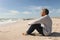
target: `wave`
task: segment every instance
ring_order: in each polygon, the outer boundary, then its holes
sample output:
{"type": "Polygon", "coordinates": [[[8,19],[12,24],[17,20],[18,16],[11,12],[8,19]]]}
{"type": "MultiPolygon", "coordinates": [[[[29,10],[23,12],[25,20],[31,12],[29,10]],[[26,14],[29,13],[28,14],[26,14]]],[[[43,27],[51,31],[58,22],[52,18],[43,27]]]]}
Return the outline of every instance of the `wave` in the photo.
{"type": "Polygon", "coordinates": [[[0,19],[0,24],[4,24],[16,22],[18,19],[0,19]]]}

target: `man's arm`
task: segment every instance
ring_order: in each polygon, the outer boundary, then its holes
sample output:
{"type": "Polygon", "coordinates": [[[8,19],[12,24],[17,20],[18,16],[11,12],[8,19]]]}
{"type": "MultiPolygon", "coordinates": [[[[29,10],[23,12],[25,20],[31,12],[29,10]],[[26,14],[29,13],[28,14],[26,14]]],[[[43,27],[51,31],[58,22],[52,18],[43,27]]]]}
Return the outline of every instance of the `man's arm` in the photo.
{"type": "Polygon", "coordinates": [[[33,21],[27,24],[31,24],[30,25],[32,24],[43,23],[44,20],[46,19],[47,15],[46,15],[42,17],[33,21]]]}
{"type": "Polygon", "coordinates": [[[41,18],[34,20],[29,23],[29,25],[34,24],[41,23],[42,22],[44,18],[42,16],[41,18]]]}

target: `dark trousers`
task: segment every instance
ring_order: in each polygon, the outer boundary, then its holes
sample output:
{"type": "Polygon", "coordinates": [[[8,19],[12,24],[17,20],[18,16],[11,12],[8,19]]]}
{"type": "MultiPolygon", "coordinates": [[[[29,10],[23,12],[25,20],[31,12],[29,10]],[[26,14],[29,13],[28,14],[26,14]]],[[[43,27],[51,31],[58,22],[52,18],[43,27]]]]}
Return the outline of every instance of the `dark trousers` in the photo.
{"type": "Polygon", "coordinates": [[[29,29],[28,28],[27,34],[31,34],[35,29],[41,34],[44,35],[43,32],[43,27],[41,27],[41,24],[32,24],[29,29]]]}

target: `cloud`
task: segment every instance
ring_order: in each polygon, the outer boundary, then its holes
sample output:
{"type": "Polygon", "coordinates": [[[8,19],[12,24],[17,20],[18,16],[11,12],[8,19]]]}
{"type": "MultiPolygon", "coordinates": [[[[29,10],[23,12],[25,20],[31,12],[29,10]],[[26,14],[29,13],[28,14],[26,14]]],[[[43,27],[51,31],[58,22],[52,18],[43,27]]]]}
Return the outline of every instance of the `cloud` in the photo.
{"type": "Polygon", "coordinates": [[[48,9],[50,13],[56,13],[54,14],[59,13],[60,13],[60,8],[56,8],[58,9],[48,6],[30,6],[30,8],[28,9],[35,10],[37,13],[37,9],[40,13],[41,11],[41,9],[46,8],[48,9]]]}
{"type": "Polygon", "coordinates": [[[23,8],[26,10],[28,10],[32,12],[32,14],[41,13],[42,9],[45,8],[50,9],[48,10],[52,9],[51,10],[53,9],[49,6],[28,6],[23,8]]]}
{"type": "Polygon", "coordinates": [[[59,16],[60,18],[60,8],[56,8],[49,6],[30,6],[25,9],[27,9],[31,11],[33,11],[31,12],[36,14],[37,13],[41,13],[41,9],[43,8],[47,8],[49,11],[49,15],[53,17],[58,17],[59,16]]]}
{"type": "Polygon", "coordinates": [[[54,9],[54,8],[50,10],[50,13],[54,13],[57,14],[55,13],[59,14],[60,12],[60,8],[56,9],[54,9]]]}
{"type": "Polygon", "coordinates": [[[58,9],[57,8],[56,13],[60,13],[60,9],[58,9]]]}
{"type": "Polygon", "coordinates": [[[23,12],[21,13],[23,14],[31,14],[33,12],[25,11],[23,12]]]}
{"type": "Polygon", "coordinates": [[[14,15],[21,13],[19,11],[15,10],[9,10],[10,15],[11,14],[15,14],[14,15]]]}
{"type": "Polygon", "coordinates": [[[49,9],[51,7],[47,6],[27,6],[29,7],[24,7],[25,9],[34,10],[41,10],[43,8],[48,8],[49,9]]]}
{"type": "Polygon", "coordinates": [[[14,15],[21,14],[31,14],[33,12],[26,11],[20,12],[16,10],[9,10],[9,13],[14,15]]]}
{"type": "Polygon", "coordinates": [[[51,15],[52,12],[52,15],[56,16],[54,15],[58,14],[59,16],[60,12],[60,8],[55,8],[48,6],[30,6],[23,8],[23,11],[22,11],[11,9],[11,10],[4,8],[0,8],[0,13],[1,15],[0,16],[8,16],[6,15],[11,16],[15,16],[15,15],[19,16],[18,15],[26,14],[25,17],[28,13],[28,15],[32,14],[33,15],[37,15],[35,14],[40,13],[42,8],[46,8],[49,9],[51,15]]]}
{"type": "Polygon", "coordinates": [[[5,8],[1,8],[0,6],[0,13],[1,13],[5,15],[13,15],[24,14],[31,14],[33,12],[31,12],[27,10],[28,11],[25,10],[21,12],[22,11],[15,10],[11,9],[13,10],[9,10],[5,8]]]}

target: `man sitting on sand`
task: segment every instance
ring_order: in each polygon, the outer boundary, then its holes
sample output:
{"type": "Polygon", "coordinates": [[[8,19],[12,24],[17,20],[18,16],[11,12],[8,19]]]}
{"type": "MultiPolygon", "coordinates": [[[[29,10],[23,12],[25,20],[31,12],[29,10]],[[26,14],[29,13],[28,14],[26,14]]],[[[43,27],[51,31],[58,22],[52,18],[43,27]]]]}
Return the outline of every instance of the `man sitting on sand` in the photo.
{"type": "Polygon", "coordinates": [[[27,32],[25,33],[29,35],[33,33],[32,32],[36,29],[39,33],[39,34],[43,34],[41,35],[46,36],[51,35],[52,29],[52,21],[50,17],[49,16],[49,10],[45,8],[43,9],[42,10],[41,18],[37,19],[32,23],[31,22],[30,27],[27,31],[27,32]],[[43,25],[43,26],[42,27],[42,25],[43,25]]]}

